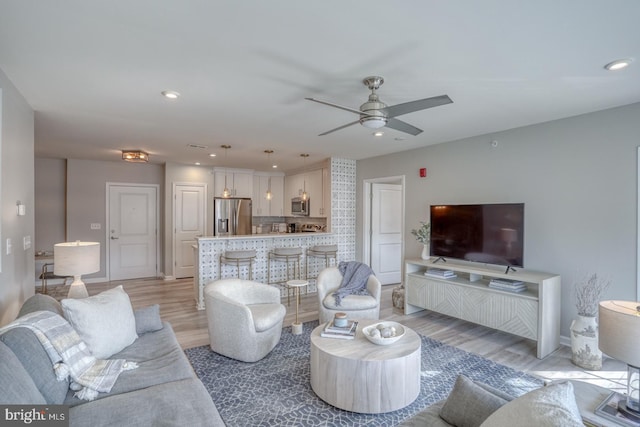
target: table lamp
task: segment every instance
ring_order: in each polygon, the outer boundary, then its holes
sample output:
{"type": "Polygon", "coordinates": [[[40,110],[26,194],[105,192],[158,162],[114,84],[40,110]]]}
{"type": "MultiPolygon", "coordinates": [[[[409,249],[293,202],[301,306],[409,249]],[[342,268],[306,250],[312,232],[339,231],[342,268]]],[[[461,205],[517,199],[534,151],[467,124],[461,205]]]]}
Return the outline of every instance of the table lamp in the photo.
{"type": "Polygon", "coordinates": [[[81,275],[98,272],[100,269],[100,246],[99,242],[85,242],[77,241],[73,242],[58,243],[54,245],[54,274],[61,276],[72,276],[74,279],[70,287],[68,294],[68,298],[85,298],[89,296],[84,283],[81,279],[81,275]]]}
{"type": "Polygon", "coordinates": [[[599,305],[599,348],[604,353],[627,364],[628,365],[627,390],[626,400],[620,400],[618,404],[618,411],[636,422],[640,422],[640,310],[640,302],[622,301],[601,301],[599,305]]]}

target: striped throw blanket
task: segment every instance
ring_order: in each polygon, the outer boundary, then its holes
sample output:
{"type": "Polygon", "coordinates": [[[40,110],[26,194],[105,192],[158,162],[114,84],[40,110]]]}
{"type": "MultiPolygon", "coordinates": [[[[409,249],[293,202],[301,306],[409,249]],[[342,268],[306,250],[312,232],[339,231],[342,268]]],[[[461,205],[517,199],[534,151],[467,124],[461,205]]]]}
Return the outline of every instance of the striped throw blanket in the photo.
{"type": "Polygon", "coordinates": [[[48,311],[37,311],[23,316],[6,326],[0,329],[0,334],[17,327],[23,327],[32,330],[43,346],[51,361],[58,380],[71,379],[70,389],[76,391],[75,396],[83,400],[94,400],[100,392],[109,392],[115,383],[121,372],[137,368],[137,364],[120,359],[108,360],[96,359],[84,342],[70,324],[61,315],[48,311]]]}
{"type": "Polygon", "coordinates": [[[350,261],[348,262],[340,262],[338,268],[343,277],[340,287],[332,294],[335,299],[336,306],[341,306],[341,299],[348,295],[370,295],[366,286],[370,275],[374,274],[373,270],[368,265],[354,261],[350,261]]]}

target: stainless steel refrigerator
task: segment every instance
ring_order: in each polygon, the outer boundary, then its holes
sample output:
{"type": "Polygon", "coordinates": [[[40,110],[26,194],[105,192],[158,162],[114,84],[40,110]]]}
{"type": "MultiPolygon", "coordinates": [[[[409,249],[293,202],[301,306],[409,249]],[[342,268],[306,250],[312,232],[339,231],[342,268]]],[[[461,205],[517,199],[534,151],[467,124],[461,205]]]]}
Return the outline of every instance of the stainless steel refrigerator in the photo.
{"type": "Polygon", "coordinates": [[[217,196],[214,200],[214,236],[247,235],[252,234],[252,202],[250,198],[218,198],[217,196]]]}

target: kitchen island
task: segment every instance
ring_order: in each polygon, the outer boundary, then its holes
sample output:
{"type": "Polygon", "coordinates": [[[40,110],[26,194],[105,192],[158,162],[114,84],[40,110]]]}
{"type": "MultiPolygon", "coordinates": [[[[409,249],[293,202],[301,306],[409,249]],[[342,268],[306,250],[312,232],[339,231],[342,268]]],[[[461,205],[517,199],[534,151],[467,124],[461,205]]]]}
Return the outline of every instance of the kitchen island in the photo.
{"type": "MultiPolygon", "coordinates": [[[[257,254],[253,264],[253,280],[262,283],[267,283],[267,255],[271,249],[281,247],[302,247],[303,255],[300,261],[300,275],[302,279],[308,274],[305,270],[306,262],[305,255],[307,248],[317,245],[324,245],[337,244],[337,237],[334,233],[320,232],[302,232],[300,233],[274,233],[230,236],[226,237],[199,237],[195,252],[195,261],[194,292],[197,306],[200,310],[204,309],[204,298],[203,291],[205,286],[212,281],[221,278],[236,277],[237,273],[235,269],[224,267],[222,271],[222,277],[218,277],[220,255],[226,251],[235,250],[256,250],[257,254]]],[[[277,263],[272,266],[271,277],[276,278],[285,277],[285,267],[283,263],[277,263]]],[[[310,275],[315,276],[325,266],[314,261],[310,266],[310,275]]],[[[316,292],[315,281],[311,281],[307,291],[316,292]]],[[[280,287],[282,296],[286,296],[286,287],[280,287]]],[[[241,278],[247,278],[243,267],[241,278]]],[[[338,261],[342,256],[338,251],[338,261]]]]}

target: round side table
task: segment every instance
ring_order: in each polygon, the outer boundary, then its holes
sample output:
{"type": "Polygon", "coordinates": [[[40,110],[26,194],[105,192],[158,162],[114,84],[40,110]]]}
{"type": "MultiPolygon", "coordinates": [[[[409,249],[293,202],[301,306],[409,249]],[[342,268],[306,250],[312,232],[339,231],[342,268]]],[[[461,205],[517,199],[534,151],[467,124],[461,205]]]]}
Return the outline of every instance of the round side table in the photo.
{"type": "Polygon", "coordinates": [[[295,288],[296,312],[295,321],[292,325],[292,334],[298,335],[302,333],[302,325],[299,321],[298,317],[300,300],[300,288],[308,285],[310,283],[306,280],[290,280],[285,283],[290,288],[295,288]]]}

